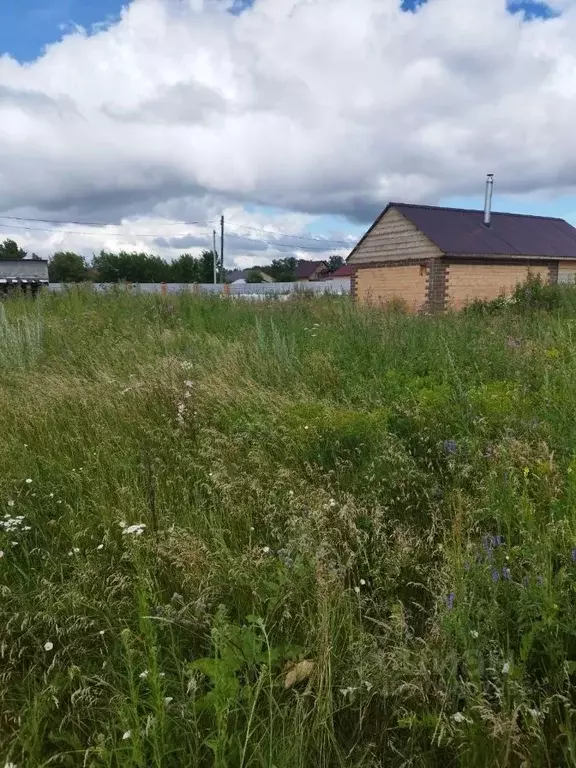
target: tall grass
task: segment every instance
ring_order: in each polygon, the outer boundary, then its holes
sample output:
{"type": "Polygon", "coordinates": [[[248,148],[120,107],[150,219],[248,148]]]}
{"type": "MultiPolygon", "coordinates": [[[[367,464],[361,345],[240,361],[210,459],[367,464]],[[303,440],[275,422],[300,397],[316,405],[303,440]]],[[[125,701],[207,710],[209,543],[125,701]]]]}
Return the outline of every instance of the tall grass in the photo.
{"type": "Polygon", "coordinates": [[[568,300],[551,311],[473,313],[431,319],[357,309],[342,298],[253,305],[200,297],[70,294],[7,302],[0,327],[0,761],[30,768],[57,766],[375,767],[380,766],[576,766],[574,675],[576,671],[576,319],[568,300]]]}

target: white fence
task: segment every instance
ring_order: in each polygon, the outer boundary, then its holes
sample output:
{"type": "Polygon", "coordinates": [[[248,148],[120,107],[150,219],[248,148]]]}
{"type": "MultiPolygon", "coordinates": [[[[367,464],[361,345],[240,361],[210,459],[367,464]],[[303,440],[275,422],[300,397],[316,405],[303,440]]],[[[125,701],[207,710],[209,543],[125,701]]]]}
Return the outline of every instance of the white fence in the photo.
{"type": "MultiPolygon", "coordinates": [[[[340,279],[336,281],[265,283],[209,284],[165,283],[87,283],[86,285],[98,292],[105,292],[113,290],[125,290],[135,293],[159,293],[163,294],[186,293],[220,294],[233,297],[260,298],[298,293],[306,293],[340,295],[347,295],[351,293],[350,279],[340,279]]],[[[78,284],[56,283],[49,283],[48,290],[56,292],[73,288],[78,284]]]]}

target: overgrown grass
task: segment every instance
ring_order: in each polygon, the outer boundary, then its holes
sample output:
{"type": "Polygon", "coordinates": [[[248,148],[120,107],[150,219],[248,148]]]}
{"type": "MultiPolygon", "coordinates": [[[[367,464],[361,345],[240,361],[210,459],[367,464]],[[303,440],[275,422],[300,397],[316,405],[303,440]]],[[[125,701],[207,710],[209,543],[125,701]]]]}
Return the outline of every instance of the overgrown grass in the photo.
{"type": "Polygon", "coordinates": [[[405,766],[576,766],[575,696],[576,649],[576,316],[568,299],[551,312],[515,311],[428,318],[356,309],[343,299],[318,299],[256,305],[210,298],[71,294],[7,302],[0,320],[0,550],[0,760],[25,768],[84,766],[348,767],[405,766]]]}

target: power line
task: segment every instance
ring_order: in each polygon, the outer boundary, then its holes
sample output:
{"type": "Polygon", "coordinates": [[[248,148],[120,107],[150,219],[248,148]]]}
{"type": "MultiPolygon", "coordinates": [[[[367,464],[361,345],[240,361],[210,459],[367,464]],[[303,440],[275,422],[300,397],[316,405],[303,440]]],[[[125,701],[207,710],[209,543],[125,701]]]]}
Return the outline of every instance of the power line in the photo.
{"type": "Polygon", "coordinates": [[[332,240],[328,238],[316,237],[308,237],[290,234],[282,232],[277,232],[261,229],[246,225],[228,222],[228,225],[238,227],[271,235],[289,237],[295,239],[308,241],[323,242],[346,245],[351,245],[350,241],[336,240],[332,240]]]}
{"type": "MultiPolygon", "coordinates": [[[[342,246],[339,247],[329,244],[325,247],[316,247],[294,244],[281,244],[274,241],[255,239],[233,233],[227,232],[227,237],[231,237],[256,244],[270,246],[274,248],[287,248],[293,250],[315,251],[322,252],[326,252],[332,250],[341,250],[342,246]]],[[[349,248],[353,247],[351,243],[345,244],[349,248]]]]}
{"type": "MultiPolygon", "coordinates": [[[[122,226],[119,224],[113,224],[102,222],[92,222],[68,220],[55,220],[39,218],[23,217],[12,216],[0,214],[0,218],[17,221],[36,222],[54,224],[56,225],[63,224],[83,226],[106,227],[111,226],[122,226]]],[[[213,223],[217,221],[216,219],[203,222],[197,221],[188,221],[162,224],[161,226],[171,226],[194,225],[205,226],[213,223]]]]}
{"type": "MultiPolygon", "coordinates": [[[[9,229],[19,229],[29,231],[35,231],[46,232],[56,234],[62,234],[88,236],[102,236],[103,232],[82,232],[75,230],[66,230],[50,228],[44,228],[32,227],[0,222],[0,226],[9,229]]],[[[105,234],[114,237],[142,237],[165,238],[168,233],[142,233],[128,232],[124,233],[114,232],[106,232],[105,234]]],[[[193,233],[188,232],[184,233],[173,233],[169,236],[175,238],[179,237],[183,238],[189,236],[193,233]]],[[[103,226],[112,226],[110,225],[100,225],[103,226]]],[[[209,239],[208,234],[205,238],[209,239]]]]}

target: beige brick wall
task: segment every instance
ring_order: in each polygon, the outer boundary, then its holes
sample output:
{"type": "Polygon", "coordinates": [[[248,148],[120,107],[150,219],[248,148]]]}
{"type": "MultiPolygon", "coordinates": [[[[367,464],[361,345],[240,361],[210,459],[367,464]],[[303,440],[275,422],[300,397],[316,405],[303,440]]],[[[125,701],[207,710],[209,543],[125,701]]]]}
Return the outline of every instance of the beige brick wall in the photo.
{"type": "Polygon", "coordinates": [[[409,265],[404,266],[365,268],[358,269],[356,276],[356,298],[361,303],[383,304],[398,299],[404,301],[409,311],[417,311],[425,304],[427,283],[426,276],[426,271],[418,265],[409,265]]]}
{"type": "Polygon", "coordinates": [[[560,261],[559,264],[558,283],[565,283],[574,284],[576,281],[576,261],[560,261]]]}
{"type": "Polygon", "coordinates": [[[448,265],[447,296],[447,305],[453,309],[459,309],[469,303],[476,298],[487,300],[497,298],[500,294],[512,292],[517,284],[525,282],[529,273],[540,276],[544,283],[549,281],[549,271],[547,265],[529,267],[520,264],[500,265],[484,264],[486,265],[458,263],[448,265]]]}
{"type": "Polygon", "coordinates": [[[442,255],[440,250],[421,232],[396,209],[391,208],[387,212],[366,237],[357,247],[350,256],[348,260],[348,264],[358,264],[371,262],[413,259],[425,261],[431,258],[442,255]]]}

